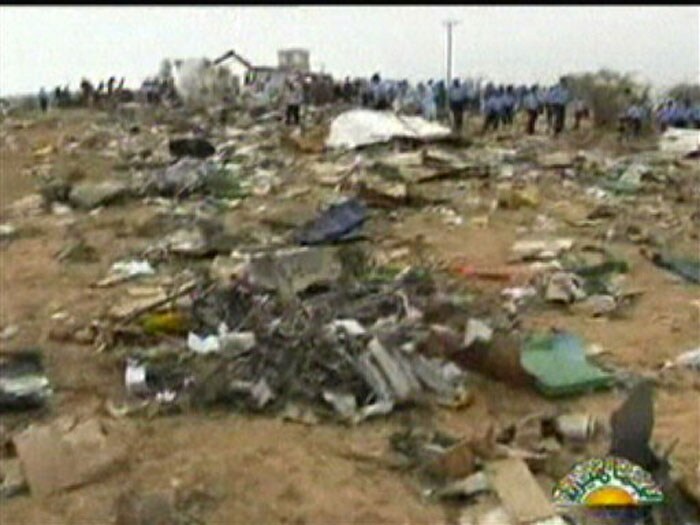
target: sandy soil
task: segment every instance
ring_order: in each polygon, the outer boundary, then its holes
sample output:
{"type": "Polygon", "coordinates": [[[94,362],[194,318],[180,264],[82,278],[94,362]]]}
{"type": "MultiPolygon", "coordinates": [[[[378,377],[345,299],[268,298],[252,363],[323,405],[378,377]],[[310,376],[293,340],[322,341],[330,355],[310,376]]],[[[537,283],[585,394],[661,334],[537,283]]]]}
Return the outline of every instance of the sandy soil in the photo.
{"type": "MultiPolygon", "coordinates": [[[[119,421],[131,433],[129,469],[100,481],[50,498],[18,497],[0,504],[2,524],[112,524],[114,499],[126,487],[165,489],[180,487],[206,495],[206,523],[287,523],[294,524],[445,523],[453,520],[442,506],[422,501],[419,485],[411,476],[389,468],[383,458],[388,449],[388,436],[402,425],[425,418],[444,429],[463,434],[489,420],[508,421],[552,405],[585,411],[605,417],[622,400],[622,393],[611,391],[555,403],[497,382],[482,382],[474,387],[475,402],[461,411],[439,410],[431,416],[409,413],[351,428],[329,425],[309,427],[271,419],[219,413],[119,421]]],[[[103,414],[105,400],[123,398],[122,367],[112,356],[95,353],[93,347],[51,340],[52,314],[65,311],[79,321],[91,319],[107,307],[118,291],[89,289],[88,285],[104,275],[112,262],[149,244],[133,232],[146,213],[136,203],[106,209],[96,217],[83,217],[74,227],[51,215],[13,221],[32,234],[23,235],[0,252],[0,325],[17,324],[21,331],[12,341],[0,343],[4,350],[36,345],[45,351],[49,374],[56,392],[52,408],[54,414],[103,414]],[[99,262],[69,265],[56,260],[56,254],[77,229],[98,250],[99,262]]],[[[676,355],[700,343],[698,288],[677,281],[640,255],[638,245],[614,242],[610,247],[627,258],[632,267],[628,284],[646,291],[624,319],[600,320],[555,308],[542,308],[525,316],[526,327],[564,327],[602,346],[607,352],[600,360],[637,372],[649,373],[676,355]]],[[[421,233],[433,259],[445,263],[461,258],[478,267],[504,266],[518,227],[529,227],[537,215],[551,211],[558,197],[556,180],[541,184],[542,204],[538,210],[496,211],[487,227],[470,224],[446,227],[440,216],[415,210],[403,210],[398,221],[382,225],[383,244],[407,242],[421,233]]],[[[700,380],[691,371],[663,374],[657,384],[655,440],[666,444],[678,439],[672,458],[691,483],[700,483],[700,380]]],[[[38,162],[32,151],[86,130],[95,115],[70,111],[59,118],[38,120],[31,128],[12,132],[17,136],[17,150],[1,150],[0,207],[34,191],[34,181],[22,171],[38,162]]],[[[87,163],[88,178],[109,174],[109,162],[71,157],[59,150],[51,161],[87,163]]],[[[462,286],[474,293],[494,293],[494,284],[462,278],[462,286]]],[[[557,233],[595,241],[596,231],[564,227],[557,233]]],[[[313,198],[302,198],[295,205],[313,213],[313,198]]],[[[1,421],[9,430],[22,422],[14,415],[1,421]]],[[[227,221],[244,214],[234,211],[227,221]]],[[[561,144],[576,150],[581,144],[561,144]]],[[[254,199],[242,209],[254,209],[254,199]]],[[[492,189],[483,189],[485,200],[492,189]]]]}

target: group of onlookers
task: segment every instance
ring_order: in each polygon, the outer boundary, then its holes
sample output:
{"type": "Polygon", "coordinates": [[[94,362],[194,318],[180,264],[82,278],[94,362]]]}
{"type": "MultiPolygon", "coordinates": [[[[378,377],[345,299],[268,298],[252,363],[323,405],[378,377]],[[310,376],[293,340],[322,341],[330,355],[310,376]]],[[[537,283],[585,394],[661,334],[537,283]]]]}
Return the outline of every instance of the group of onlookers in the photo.
{"type": "MultiPolygon", "coordinates": [[[[417,114],[430,121],[450,121],[455,132],[462,132],[465,114],[483,116],[482,132],[512,127],[518,112],[524,114],[525,134],[534,135],[539,117],[544,116],[547,131],[557,137],[565,128],[567,114],[573,117],[573,130],[579,129],[582,121],[591,117],[591,107],[583,98],[573,96],[568,79],[564,76],[556,84],[549,87],[517,85],[496,85],[491,82],[482,85],[481,81],[453,79],[449,86],[444,80],[420,82],[414,87],[407,80],[397,81],[382,79],[379,73],[374,73],[369,80],[347,78],[342,82],[334,84],[332,97],[336,101],[379,110],[392,110],[398,113],[417,114]]],[[[623,135],[636,137],[640,135],[645,123],[655,123],[661,132],[670,127],[685,128],[700,128],[700,104],[692,104],[689,99],[664,101],[655,111],[630,95],[628,104],[618,119],[619,129],[623,135]]],[[[295,72],[287,76],[280,93],[285,110],[285,122],[289,125],[299,125],[301,105],[310,102],[302,73],[295,72]]],[[[80,85],[80,99],[86,105],[93,105],[103,99],[111,99],[124,91],[124,77],[117,85],[115,77],[110,77],[107,82],[100,82],[97,88],[84,78],[80,85]]],[[[173,79],[145,79],[139,92],[146,103],[154,103],[177,98],[173,79]]],[[[68,86],[62,89],[59,85],[54,91],[53,97],[57,106],[68,103],[72,99],[68,86]]],[[[48,111],[49,96],[43,87],[38,96],[41,110],[48,111]]]]}

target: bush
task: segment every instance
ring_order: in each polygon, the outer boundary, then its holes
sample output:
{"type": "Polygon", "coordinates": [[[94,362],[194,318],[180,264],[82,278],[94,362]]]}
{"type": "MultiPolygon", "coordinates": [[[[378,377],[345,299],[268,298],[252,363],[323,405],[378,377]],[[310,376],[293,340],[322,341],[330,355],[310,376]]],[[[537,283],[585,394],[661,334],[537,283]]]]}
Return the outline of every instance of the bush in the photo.
{"type": "Polygon", "coordinates": [[[571,74],[567,76],[571,92],[574,97],[579,97],[588,103],[593,115],[593,122],[596,127],[608,127],[616,124],[620,114],[632,100],[637,100],[646,106],[650,101],[650,86],[638,82],[629,74],[623,74],[608,70],[601,70],[595,73],[587,73],[571,74]]]}

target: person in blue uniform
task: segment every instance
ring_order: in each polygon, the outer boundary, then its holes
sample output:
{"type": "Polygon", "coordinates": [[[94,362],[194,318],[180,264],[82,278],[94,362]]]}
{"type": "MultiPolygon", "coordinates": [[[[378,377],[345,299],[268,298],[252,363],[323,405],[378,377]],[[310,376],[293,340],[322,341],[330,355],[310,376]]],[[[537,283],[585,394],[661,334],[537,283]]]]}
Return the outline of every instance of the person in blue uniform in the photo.
{"type": "Polygon", "coordinates": [[[570,99],[570,94],[568,88],[566,77],[562,77],[559,82],[554,88],[552,93],[550,93],[550,103],[552,107],[553,119],[553,132],[555,137],[559,135],[563,130],[565,126],[566,107],[570,99]]]}
{"type": "Polygon", "coordinates": [[[528,92],[523,96],[522,106],[527,115],[526,133],[529,135],[533,135],[535,131],[536,122],[540,112],[540,101],[538,97],[538,85],[533,85],[528,92]]]}
{"type": "Polygon", "coordinates": [[[502,96],[501,104],[502,106],[501,110],[501,114],[502,122],[504,126],[511,126],[513,122],[513,117],[515,109],[516,101],[513,85],[509,85],[505,90],[502,96]]]}
{"type": "Polygon", "coordinates": [[[490,129],[497,130],[501,116],[501,110],[502,94],[499,89],[490,93],[491,94],[485,98],[484,105],[484,120],[483,131],[484,133],[490,130],[490,129]]]}
{"type": "Polygon", "coordinates": [[[453,118],[453,129],[455,133],[460,133],[462,129],[464,111],[466,103],[465,90],[461,84],[459,79],[454,79],[452,84],[448,93],[450,108],[453,118]]]}

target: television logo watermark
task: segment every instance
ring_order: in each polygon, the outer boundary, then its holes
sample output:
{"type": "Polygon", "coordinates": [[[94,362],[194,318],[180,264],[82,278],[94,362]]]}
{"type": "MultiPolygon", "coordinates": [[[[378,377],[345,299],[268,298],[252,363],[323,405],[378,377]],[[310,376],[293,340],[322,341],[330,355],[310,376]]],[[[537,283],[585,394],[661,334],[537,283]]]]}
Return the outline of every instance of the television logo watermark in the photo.
{"type": "Polygon", "coordinates": [[[633,517],[651,506],[663,503],[664,497],[660,488],[648,472],[634,463],[622,458],[611,456],[604,458],[593,458],[577,463],[566,476],[558,482],[553,491],[553,499],[555,504],[564,510],[580,509],[587,514],[633,517]]]}

